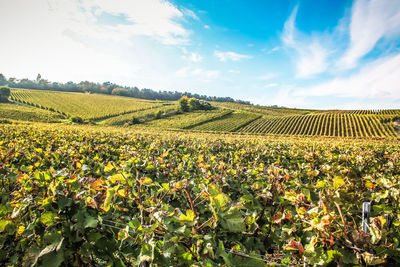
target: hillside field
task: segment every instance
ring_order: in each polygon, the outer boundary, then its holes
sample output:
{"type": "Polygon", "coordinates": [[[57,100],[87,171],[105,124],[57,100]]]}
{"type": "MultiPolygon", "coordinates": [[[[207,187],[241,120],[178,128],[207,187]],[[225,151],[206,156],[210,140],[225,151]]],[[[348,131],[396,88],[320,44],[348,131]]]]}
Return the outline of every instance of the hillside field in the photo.
{"type": "MultiPolygon", "coordinates": [[[[39,115],[40,109],[50,111],[42,113],[43,119],[31,119],[38,121],[44,121],[44,117],[54,113],[53,117],[67,119],[72,116],[77,116],[100,125],[111,126],[129,126],[138,128],[181,129],[212,132],[235,132],[245,134],[303,136],[328,136],[348,138],[398,138],[399,126],[395,123],[400,117],[400,110],[312,110],[257,106],[234,103],[212,102],[215,109],[210,111],[178,112],[178,101],[152,101],[125,97],[91,94],[22,89],[11,89],[11,101],[21,104],[17,109],[35,107],[39,115]]],[[[18,120],[32,120],[27,116],[8,115],[18,120]]],[[[0,112],[6,113],[10,106],[0,107],[0,112]]]]}
{"type": "Polygon", "coordinates": [[[177,101],[151,101],[104,95],[12,89],[12,102],[0,105],[0,266],[254,266],[289,265],[332,266],[399,265],[400,258],[400,149],[397,131],[399,110],[359,111],[324,111],[252,106],[233,103],[213,103],[214,109],[181,111],[177,101]],[[369,217],[363,217],[368,230],[362,228],[364,202],[372,205],[369,217]],[[82,116],[82,123],[74,123],[70,116],[82,116]]]}

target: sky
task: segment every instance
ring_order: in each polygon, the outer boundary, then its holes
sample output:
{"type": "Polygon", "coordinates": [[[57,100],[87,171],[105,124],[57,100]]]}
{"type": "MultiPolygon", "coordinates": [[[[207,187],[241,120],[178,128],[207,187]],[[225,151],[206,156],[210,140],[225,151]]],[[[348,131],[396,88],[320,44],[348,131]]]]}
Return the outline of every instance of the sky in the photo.
{"type": "Polygon", "coordinates": [[[215,96],[228,96],[261,105],[275,105],[299,108],[334,109],[377,109],[400,108],[400,0],[359,0],[351,1],[281,0],[277,1],[267,0],[110,0],[0,0],[0,72],[9,77],[35,79],[39,72],[44,79],[61,82],[86,80],[100,83],[108,81],[122,85],[157,90],[184,91],[215,96]]]}

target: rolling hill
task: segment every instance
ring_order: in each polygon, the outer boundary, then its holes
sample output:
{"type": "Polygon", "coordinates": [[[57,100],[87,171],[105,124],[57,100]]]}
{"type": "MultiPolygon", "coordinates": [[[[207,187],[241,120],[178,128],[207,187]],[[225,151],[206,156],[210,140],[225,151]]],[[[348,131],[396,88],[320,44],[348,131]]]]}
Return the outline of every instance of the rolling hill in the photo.
{"type": "Polygon", "coordinates": [[[170,129],[215,132],[235,132],[244,134],[314,136],[326,136],[359,138],[374,137],[398,137],[396,126],[396,121],[400,115],[400,110],[310,110],[248,105],[236,103],[212,102],[213,110],[194,111],[182,113],[177,111],[178,107],[178,101],[153,101],[117,96],[24,89],[12,89],[10,98],[13,104],[4,104],[0,106],[0,113],[2,118],[7,119],[34,121],[55,122],[75,116],[99,125],[112,126],[127,126],[139,128],[143,127],[147,128],[170,129]]]}

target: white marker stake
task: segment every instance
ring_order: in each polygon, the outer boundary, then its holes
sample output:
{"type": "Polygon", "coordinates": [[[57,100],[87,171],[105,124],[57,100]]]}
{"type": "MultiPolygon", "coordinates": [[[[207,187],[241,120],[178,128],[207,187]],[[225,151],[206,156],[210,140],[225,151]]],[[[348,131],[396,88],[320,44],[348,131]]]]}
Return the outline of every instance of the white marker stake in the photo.
{"type": "Polygon", "coordinates": [[[371,208],[371,203],[369,202],[365,202],[363,203],[362,218],[362,231],[366,232],[364,233],[369,233],[369,229],[368,226],[370,214],[371,208]]]}

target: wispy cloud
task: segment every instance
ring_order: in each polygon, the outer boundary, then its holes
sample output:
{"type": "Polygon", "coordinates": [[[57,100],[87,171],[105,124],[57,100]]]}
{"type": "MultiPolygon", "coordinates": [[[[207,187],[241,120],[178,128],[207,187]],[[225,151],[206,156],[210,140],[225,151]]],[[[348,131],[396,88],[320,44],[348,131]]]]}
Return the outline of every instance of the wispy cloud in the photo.
{"type": "Polygon", "coordinates": [[[202,62],[203,58],[200,54],[193,52],[188,52],[186,48],[184,47],[181,49],[184,54],[182,57],[183,58],[190,61],[197,63],[202,62]]]}
{"type": "Polygon", "coordinates": [[[200,18],[191,10],[186,8],[182,8],[181,10],[185,16],[189,17],[195,20],[200,20],[200,18]]]}
{"type": "Polygon", "coordinates": [[[266,73],[268,74],[261,75],[256,78],[259,80],[265,81],[270,80],[276,77],[278,75],[275,73],[266,73]]]}
{"type": "Polygon", "coordinates": [[[199,54],[195,53],[191,53],[189,57],[188,57],[190,61],[195,62],[197,63],[202,61],[203,59],[203,57],[199,54]]]}
{"type": "Polygon", "coordinates": [[[305,36],[298,31],[295,26],[295,21],[298,9],[297,6],[292,12],[289,18],[285,23],[283,33],[281,37],[283,42],[288,48],[293,49],[296,53],[295,57],[296,63],[296,77],[301,78],[309,78],[315,75],[326,71],[328,67],[327,59],[330,53],[321,43],[321,40],[316,37],[311,37],[305,36]]]}
{"type": "Polygon", "coordinates": [[[270,83],[265,85],[264,84],[264,88],[267,88],[276,87],[280,84],[274,83],[270,83]]]}
{"type": "Polygon", "coordinates": [[[229,51],[227,52],[215,51],[214,54],[219,60],[224,62],[227,61],[238,61],[244,59],[248,59],[252,58],[252,56],[243,54],[241,54],[229,51]]]}
{"type": "Polygon", "coordinates": [[[350,45],[348,49],[340,60],[338,66],[348,69],[356,67],[358,60],[371,51],[379,40],[386,37],[390,38],[400,33],[400,1],[386,0],[357,0],[353,5],[352,10],[350,28],[350,45]]]}
{"type": "Polygon", "coordinates": [[[176,76],[181,77],[189,78],[191,77],[193,78],[204,79],[207,81],[214,79],[218,77],[220,73],[218,70],[207,70],[200,68],[185,67],[181,69],[180,69],[176,72],[176,76]]]}
{"type": "Polygon", "coordinates": [[[364,67],[360,69],[358,73],[346,78],[338,78],[313,86],[299,90],[293,95],[298,96],[306,97],[315,96],[331,96],[352,98],[382,100],[400,100],[400,54],[399,54],[376,60],[368,64],[364,67]]]}

